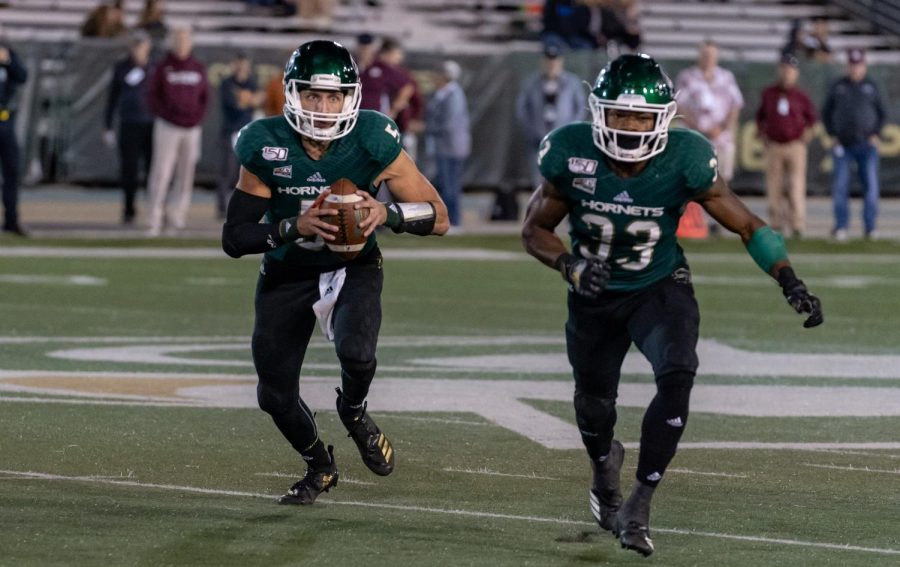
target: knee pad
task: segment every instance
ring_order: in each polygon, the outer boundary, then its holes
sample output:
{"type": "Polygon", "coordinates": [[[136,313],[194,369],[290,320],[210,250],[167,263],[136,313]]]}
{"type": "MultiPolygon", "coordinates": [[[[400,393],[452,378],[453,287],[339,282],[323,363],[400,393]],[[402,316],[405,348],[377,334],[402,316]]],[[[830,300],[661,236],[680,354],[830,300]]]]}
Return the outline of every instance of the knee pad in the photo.
{"type": "Polygon", "coordinates": [[[659,401],[659,409],[666,414],[665,419],[681,418],[681,426],[686,423],[689,411],[690,394],[694,380],[694,372],[676,372],[657,377],[657,397],[659,401]]]}
{"type": "Polygon", "coordinates": [[[681,371],[679,372],[673,372],[657,377],[656,380],[658,391],[665,396],[676,398],[689,395],[694,383],[695,372],[681,371]]]}
{"type": "Polygon", "coordinates": [[[578,427],[582,432],[599,433],[614,427],[616,420],[615,397],[600,397],[576,390],[574,402],[578,427]]]}
{"type": "Polygon", "coordinates": [[[297,389],[287,392],[260,383],[257,387],[257,398],[260,409],[273,416],[283,415],[289,413],[297,404],[299,393],[297,389]]]}

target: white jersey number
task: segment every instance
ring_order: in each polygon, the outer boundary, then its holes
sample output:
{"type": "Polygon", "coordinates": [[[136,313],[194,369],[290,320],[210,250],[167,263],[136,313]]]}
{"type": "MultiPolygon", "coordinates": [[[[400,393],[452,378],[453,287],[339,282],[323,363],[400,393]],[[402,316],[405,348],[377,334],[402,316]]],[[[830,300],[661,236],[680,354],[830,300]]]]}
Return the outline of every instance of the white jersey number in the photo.
{"type": "Polygon", "coordinates": [[[637,254],[637,258],[609,258],[615,234],[615,227],[611,220],[603,216],[590,213],[582,216],[582,220],[597,231],[597,235],[592,245],[584,244],[580,247],[581,254],[586,257],[593,257],[603,261],[610,261],[618,264],[621,268],[632,271],[638,271],[647,267],[652,261],[655,246],[659,241],[661,234],[661,230],[657,222],[645,220],[636,220],[626,226],[625,231],[630,234],[643,239],[632,246],[632,250],[637,254]]]}

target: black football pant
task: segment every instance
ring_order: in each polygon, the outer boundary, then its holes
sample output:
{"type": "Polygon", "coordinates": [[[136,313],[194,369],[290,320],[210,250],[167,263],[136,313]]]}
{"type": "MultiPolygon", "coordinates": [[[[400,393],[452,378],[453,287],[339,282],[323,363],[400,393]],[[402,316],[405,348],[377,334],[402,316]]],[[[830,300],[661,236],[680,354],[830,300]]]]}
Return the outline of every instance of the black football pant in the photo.
{"type": "Polygon", "coordinates": [[[143,170],[145,180],[149,175],[149,170],[152,159],[153,137],[153,122],[142,123],[136,122],[121,123],[118,138],[120,157],[121,182],[124,194],[123,220],[130,221],[135,217],[135,198],[139,183],[140,172],[143,170]]]}
{"type": "MultiPolygon", "coordinates": [[[[310,338],[317,324],[312,306],[319,298],[319,276],[311,270],[304,274],[296,268],[287,268],[273,261],[265,263],[265,273],[259,276],[255,300],[256,320],[252,340],[253,359],[259,379],[257,391],[259,407],[271,415],[277,427],[294,448],[301,453],[310,449],[319,438],[313,414],[300,396],[300,372],[310,338]]],[[[376,367],[375,351],[381,320],[381,296],[383,276],[380,252],[376,249],[347,267],[347,275],[333,312],[334,345],[341,367],[341,380],[344,399],[351,403],[361,403],[367,395],[376,367]]]]}
{"type": "Polygon", "coordinates": [[[690,391],[698,364],[696,352],[699,323],[699,309],[690,283],[668,277],[644,289],[632,292],[604,291],[597,300],[588,300],[570,291],[568,299],[569,315],[566,327],[568,357],[574,371],[576,420],[589,456],[595,460],[609,453],[616,420],[616,401],[622,363],[633,342],[652,365],[657,391],[643,418],[637,478],[644,483],[655,487],[673,457],[688,417],[690,391]]]}
{"type": "Polygon", "coordinates": [[[2,192],[2,200],[4,208],[4,227],[11,229],[18,227],[18,187],[20,171],[20,150],[15,134],[14,121],[10,119],[5,121],[0,121],[0,173],[3,179],[2,192]]]}

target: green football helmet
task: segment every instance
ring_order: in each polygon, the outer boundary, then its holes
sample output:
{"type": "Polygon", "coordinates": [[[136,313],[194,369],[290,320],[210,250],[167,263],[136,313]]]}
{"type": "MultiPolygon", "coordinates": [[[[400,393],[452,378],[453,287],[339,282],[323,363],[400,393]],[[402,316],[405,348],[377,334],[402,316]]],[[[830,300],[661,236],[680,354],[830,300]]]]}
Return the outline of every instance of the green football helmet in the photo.
{"type": "Polygon", "coordinates": [[[668,129],[677,109],[672,82],[653,58],[644,54],[625,54],[610,62],[600,73],[589,97],[589,104],[592,115],[592,127],[594,143],[605,154],[615,160],[626,162],[641,162],[660,153],[665,149],[668,137],[668,129]],[[612,109],[639,112],[650,112],[656,115],[654,128],[646,132],[636,132],[611,128],[607,124],[607,111],[612,109]]]}
{"type": "Polygon", "coordinates": [[[291,127],[302,135],[317,140],[333,140],[347,135],[356,124],[361,100],[361,86],[357,66],[349,51],[339,43],[323,40],[315,40],[303,44],[294,51],[285,66],[284,79],[285,103],[283,113],[291,127]],[[342,110],[338,113],[328,113],[302,109],[300,92],[309,89],[343,92],[345,96],[342,110]],[[331,125],[322,127],[323,123],[331,125]]]}

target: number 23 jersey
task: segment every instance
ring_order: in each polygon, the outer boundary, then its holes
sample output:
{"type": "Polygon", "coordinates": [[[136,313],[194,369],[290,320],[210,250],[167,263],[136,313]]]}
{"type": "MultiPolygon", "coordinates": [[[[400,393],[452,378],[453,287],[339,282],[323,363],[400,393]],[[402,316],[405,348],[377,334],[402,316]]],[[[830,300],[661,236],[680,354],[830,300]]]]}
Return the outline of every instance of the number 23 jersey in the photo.
{"type": "Polygon", "coordinates": [[[686,263],[682,249],[677,243],[676,232],[679,220],[687,203],[710,189],[717,176],[715,152],[710,143],[699,133],[685,129],[670,129],[666,150],[652,158],[641,174],[628,178],[619,177],[611,168],[604,154],[594,145],[590,123],[578,122],[556,129],[543,139],[538,155],[539,166],[543,176],[554,185],[568,205],[572,251],[577,257],[595,257],[608,262],[611,269],[610,290],[629,291],[643,288],[667,276],[686,263]]]}

